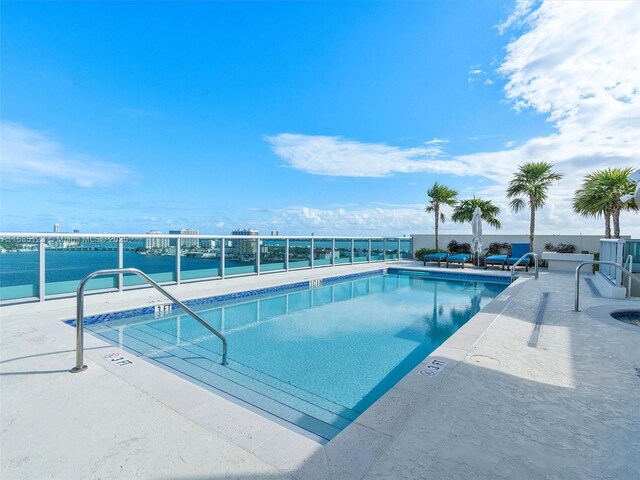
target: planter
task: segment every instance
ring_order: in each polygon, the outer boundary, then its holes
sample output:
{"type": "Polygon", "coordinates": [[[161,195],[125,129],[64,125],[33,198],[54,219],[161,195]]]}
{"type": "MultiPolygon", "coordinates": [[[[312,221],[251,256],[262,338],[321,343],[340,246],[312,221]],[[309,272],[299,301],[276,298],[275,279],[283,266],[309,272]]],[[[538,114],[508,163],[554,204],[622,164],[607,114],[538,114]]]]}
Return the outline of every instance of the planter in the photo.
{"type": "Polygon", "coordinates": [[[587,261],[593,261],[595,255],[591,254],[574,254],[551,252],[542,252],[541,259],[548,261],[548,271],[571,271],[575,272],[575,270],[580,263],[587,261]]]}

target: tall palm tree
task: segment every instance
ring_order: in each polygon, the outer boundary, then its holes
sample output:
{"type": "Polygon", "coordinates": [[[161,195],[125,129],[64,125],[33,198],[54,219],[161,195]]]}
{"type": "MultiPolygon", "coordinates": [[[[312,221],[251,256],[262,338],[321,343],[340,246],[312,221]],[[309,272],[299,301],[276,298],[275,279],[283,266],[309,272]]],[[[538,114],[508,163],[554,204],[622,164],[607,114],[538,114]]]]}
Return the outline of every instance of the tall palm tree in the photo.
{"type": "Polygon", "coordinates": [[[427,192],[428,197],[430,197],[430,201],[425,210],[428,213],[434,213],[435,217],[435,249],[439,248],[438,234],[439,226],[439,221],[444,223],[446,218],[443,212],[441,212],[441,206],[446,205],[452,207],[456,204],[457,191],[444,185],[440,184],[436,181],[432,187],[427,192]]]}
{"type": "Polygon", "coordinates": [[[612,214],[611,209],[607,201],[607,192],[603,191],[602,187],[598,185],[597,177],[593,172],[585,177],[581,187],[574,192],[573,205],[573,211],[587,217],[604,218],[605,228],[605,238],[611,238],[611,218],[612,214]]]}
{"type": "Polygon", "coordinates": [[[573,206],[574,211],[585,216],[592,216],[596,217],[605,216],[605,238],[611,238],[611,220],[613,220],[613,234],[615,238],[620,238],[620,215],[622,211],[638,210],[638,205],[632,200],[621,202],[620,197],[634,192],[636,185],[627,179],[633,168],[610,168],[593,172],[586,176],[581,187],[574,193],[573,206]]]}
{"type": "Polygon", "coordinates": [[[537,210],[545,205],[547,198],[547,191],[550,186],[561,179],[562,175],[553,171],[553,164],[546,162],[527,162],[519,167],[513,178],[510,182],[507,191],[507,199],[511,199],[510,208],[515,212],[522,210],[528,204],[530,211],[530,230],[529,237],[531,248],[534,248],[535,214],[537,210]]]}
{"type": "Polygon", "coordinates": [[[482,212],[481,217],[487,224],[497,229],[501,228],[501,223],[497,218],[500,212],[500,208],[493,204],[492,200],[485,200],[474,197],[471,199],[462,200],[455,206],[453,214],[451,218],[455,222],[459,223],[472,222],[473,218],[473,213],[478,206],[482,212]]]}

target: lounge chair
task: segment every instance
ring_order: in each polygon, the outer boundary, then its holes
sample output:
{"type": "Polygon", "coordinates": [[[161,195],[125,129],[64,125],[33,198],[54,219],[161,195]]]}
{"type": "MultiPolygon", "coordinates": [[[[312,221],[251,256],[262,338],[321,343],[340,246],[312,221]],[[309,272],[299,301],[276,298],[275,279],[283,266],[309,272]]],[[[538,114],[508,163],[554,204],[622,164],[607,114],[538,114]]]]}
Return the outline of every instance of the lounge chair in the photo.
{"type": "Polygon", "coordinates": [[[427,261],[432,262],[437,262],[439,267],[441,266],[441,262],[446,260],[449,254],[445,253],[432,253],[424,255],[423,260],[423,265],[426,266],[427,261]]]}
{"type": "MultiPolygon", "coordinates": [[[[506,266],[515,264],[524,254],[530,252],[531,248],[529,243],[511,243],[511,255],[492,255],[485,258],[485,269],[487,269],[489,265],[500,265],[502,270],[504,270],[506,266]]],[[[526,267],[527,271],[530,264],[531,258],[529,257],[520,264],[526,267]]]]}
{"type": "Polygon", "coordinates": [[[446,260],[446,267],[449,268],[449,264],[452,263],[460,263],[463,270],[465,262],[471,262],[473,257],[471,254],[457,254],[453,255],[449,255],[446,260]]]}
{"type": "MultiPolygon", "coordinates": [[[[531,245],[528,243],[512,243],[512,251],[511,255],[507,258],[506,265],[514,265],[522,256],[531,251],[531,245]]],[[[532,259],[531,257],[528,257],[522,261],[518,266],[525,266],[527,273],[532,259]]]]}

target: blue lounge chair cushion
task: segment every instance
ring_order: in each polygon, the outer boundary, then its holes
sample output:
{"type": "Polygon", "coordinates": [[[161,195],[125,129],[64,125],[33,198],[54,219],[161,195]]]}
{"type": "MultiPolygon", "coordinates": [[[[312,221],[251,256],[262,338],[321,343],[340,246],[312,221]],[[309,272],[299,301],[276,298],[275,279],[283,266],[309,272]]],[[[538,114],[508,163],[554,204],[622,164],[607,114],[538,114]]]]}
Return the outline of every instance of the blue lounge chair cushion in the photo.
{"type": "Polygon", "coordinates": [[[449,262],[458,263],[470,262],[472,258],[472,254],[455,254],[457,255],[452,255],[447,258],[448,263],[449,262]]]}
{"type": "Polygon", "coordinates": [[[493,255],[485,258],[485,263],[498,264],[502,264],[506,262],[508,257],[506,256],[508,255],[493,255]]]}
{"type": "Polygon", "coordinates": [[[437,262],[443,261],[447,259],[448,255],[447,253],[430,253],[432,254],[427,254],[424,256],[424,260],[427,261],[439,261],[437,262]]]}

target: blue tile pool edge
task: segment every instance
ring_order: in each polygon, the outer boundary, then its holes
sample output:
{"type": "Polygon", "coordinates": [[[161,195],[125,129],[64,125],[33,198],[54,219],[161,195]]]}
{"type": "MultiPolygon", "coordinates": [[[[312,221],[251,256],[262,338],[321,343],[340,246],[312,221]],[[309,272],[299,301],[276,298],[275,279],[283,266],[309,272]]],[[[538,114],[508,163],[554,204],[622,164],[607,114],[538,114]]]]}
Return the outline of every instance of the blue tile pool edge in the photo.
{"type": "MultiPolygon", "coordinates": [[[[227,301],[253,297],[275,292],[283,292],[298,289],[305,289],[333,284],[360,278],[364,278],[384,274],[385,269],[379,269],[370,271],[311,280],[282,285],[232,293],[195,299],[187,300],[183,302],[187,307],[209,304],[219,303],[227,301]]],[[[141,315],[154,314],[156,305],[89,316],[85,316],[84,321],[84,325],[92,325],[109,321],[123,319],[141,315]]],[[[74,327],[76,326],[76,319],[69,319],[62,322],[74,327]]],[[[178,308],[177,304],[172,304],[172,308],[178,308]]]]}

